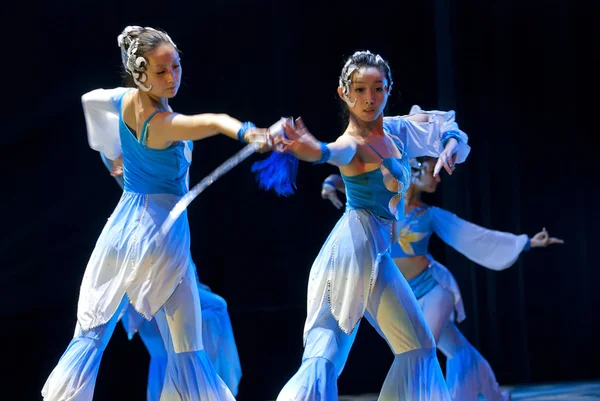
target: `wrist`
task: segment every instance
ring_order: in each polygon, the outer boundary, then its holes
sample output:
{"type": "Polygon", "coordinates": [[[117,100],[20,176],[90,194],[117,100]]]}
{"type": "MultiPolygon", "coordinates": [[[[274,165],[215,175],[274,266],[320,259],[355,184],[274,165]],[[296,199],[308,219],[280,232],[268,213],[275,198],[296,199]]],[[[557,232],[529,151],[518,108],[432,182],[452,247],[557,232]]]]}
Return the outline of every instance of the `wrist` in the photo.
{"type": "Polygon", "coordinates": [[[312,163],[315,164],[321,164],[325,163],[329,160],[331,156],[331,152],[328,147],[326,143],[323,142],[319,142],[319,144],[321,152],[320,158],[314,162],[312,163]]]}
{"type": "Polygon", "coordinates": [[[458,131],[454,131],[450,130],[452,131],[448,131],[443,134],[442,133],[441,140],[442,145],[444,148],[449,144],[450,144],[452,139],[453,139],[457,142],[456,144],[460,143],[460,135],[458,131]]]}
{"type": "Polygon", "coordinates": [[[328,185],[329,186],[334,187],[332,188],[337,189],[335,182],[334,182],[331,180],[325,180],[322,184],[322,188],[328,185]]]}
{"type": "Polygon", "coordinates": [[[238,142],[239,141],[243,143],[247,143],[246,138],[245,140],[245,135],[248,130],[255,127],[253,123],[248,121],[243,123],[237,133],[238,142]]]}

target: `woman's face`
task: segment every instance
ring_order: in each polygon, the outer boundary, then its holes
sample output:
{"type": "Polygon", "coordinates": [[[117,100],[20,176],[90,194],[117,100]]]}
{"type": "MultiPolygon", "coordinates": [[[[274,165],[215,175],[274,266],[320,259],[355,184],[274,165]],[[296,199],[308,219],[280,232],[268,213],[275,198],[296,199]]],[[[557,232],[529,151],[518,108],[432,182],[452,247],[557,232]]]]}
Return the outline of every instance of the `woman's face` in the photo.
{"type": "Polygon", "coordinates": [[[419,191],[429,193],[433,193],[436,191],[438,184],[442,181],[439,174],[435,177],[433,176],[433,172],[437,159],[433,158],[429,158],[422,162],[421,161],[420,173],[413,171],[412,185],[415,185],[419,191]]]}
{"type": "Polygon", "coordinates": [[[179,55],[176,49],[171,44],[164,44],[146,55],[148,62],[148,66],[146,70],[147,80],[144,84],[146,87],[152,85],[151,94],[163,98],[172,98],[177,94],[181,80],[181,74],[182,70],[179,55]]]}
{"type": "Polygon", "coordinates": [[[338,87],[338,93],[348,106],[350,111],[360,119],[368,122],[376,120],[382,114],[387,102],[388,96],[388,81],[383,71],[377,67],[364,67],[355,71],[351,76],[351,83],[347,95],[343,93],[342,87],[338,87]]]}

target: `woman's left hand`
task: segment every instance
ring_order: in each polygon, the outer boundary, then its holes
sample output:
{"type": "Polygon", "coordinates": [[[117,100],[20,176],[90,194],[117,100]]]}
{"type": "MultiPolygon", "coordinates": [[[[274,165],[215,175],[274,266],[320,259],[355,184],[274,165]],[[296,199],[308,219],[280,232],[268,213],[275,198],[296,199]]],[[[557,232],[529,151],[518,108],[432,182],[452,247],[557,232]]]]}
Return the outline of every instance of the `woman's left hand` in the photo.
{"type": "Polygon", "coordinates": [[[544,226],[542,231],[536,234],[532,237],[530,241],[531,243],[531,247],[546,247],[552,244],[564,244],[564,240],[553,237],[550,237],[548,232],[544,226]]]}
{"type": "Polygon", "coordinates": [[[458,141],[454,138],[450,138],[446,144],[445,148],[440,154],[436,163],[433,174],[434,177],[438,175],[442,168],[442,167],[451,175],[455,168],[456,153],[459,145],[458,141]]]}
{"type": "Polygon", "coordinates": [[[113,177],[123,176],[123,159],[121,154],[117,159],[110,161],[112,162],[111,171],[110,175],[113,177]]]}
{"type": "Polygon", "coordinates": [[[329,200],[337,209],[341,209],[344,205],[337,195],[337,191],[335,187],[327,183],[324,183],[322,187],[321,194],[322,198],[325,199],[329,200]]]}

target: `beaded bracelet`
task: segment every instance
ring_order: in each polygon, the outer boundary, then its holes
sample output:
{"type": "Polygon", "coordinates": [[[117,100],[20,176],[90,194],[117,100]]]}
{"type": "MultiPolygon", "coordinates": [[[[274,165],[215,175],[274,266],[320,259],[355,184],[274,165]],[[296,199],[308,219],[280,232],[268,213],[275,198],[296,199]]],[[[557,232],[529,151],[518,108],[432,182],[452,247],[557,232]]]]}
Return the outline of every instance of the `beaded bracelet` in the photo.
{"type": "Polygon", "coordinates": [[[441,137],[441,142],[443,147],[445,147],[447,142],[450,138],[456,139],[458,143],[459,142],[461,141],[460,133],[457,131],[452,130],[444,133],[441,137]]]}

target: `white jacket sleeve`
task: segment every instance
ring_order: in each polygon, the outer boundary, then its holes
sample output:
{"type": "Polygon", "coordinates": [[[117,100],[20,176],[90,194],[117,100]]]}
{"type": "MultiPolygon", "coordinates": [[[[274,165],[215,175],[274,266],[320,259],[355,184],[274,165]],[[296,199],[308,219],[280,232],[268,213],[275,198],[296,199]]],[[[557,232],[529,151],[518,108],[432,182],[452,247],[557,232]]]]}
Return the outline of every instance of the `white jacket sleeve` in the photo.
{"type": "Polygon", "coordinates": [[[434,231],[443,241],[474,262],[489,269],[500,271],[508,268],[513,265],[529,242],[529,237],[525,234],[519,235],[486,229],[464,220],[452,213],[436,207],[430,207],[430,212],[434,231]]]}
{"type": "Polygon", "coordinates": [[[114,89],[97,89],[87,93],[82,96],[82,102],[85,119],[88,138],[88,142],[91,148],[102,153],[109,159],[113,160],[117,158],[121,155],[121,145],[119,133],[119,121],[118,98],[133,88],[116,88],[114,89]]]}
{"type": "Polygon", "coordinates": [[[411,110],[411,115],[420,113],[429,114],[429,122],[416,122],[408,119],[404,116],[384,117],[384,127],[390,134],[395,135],[403,142],[404,150],[409,158],[423,156],[438,157],[442,151],[443,147],[441,139],[443,134],[449,131],[456,131],[460,136],[460,143],[457,152],[456,163],[461,163],[465,161],[470,151],[467,134],[460,130],[455,120],[455,111],[423,111],[418,106],[414,106],[411,110]]]}

